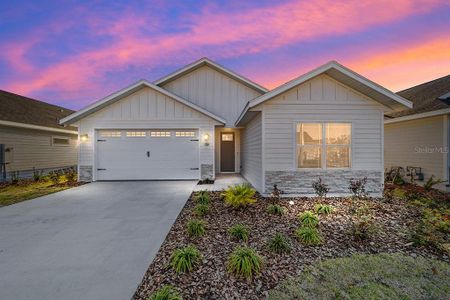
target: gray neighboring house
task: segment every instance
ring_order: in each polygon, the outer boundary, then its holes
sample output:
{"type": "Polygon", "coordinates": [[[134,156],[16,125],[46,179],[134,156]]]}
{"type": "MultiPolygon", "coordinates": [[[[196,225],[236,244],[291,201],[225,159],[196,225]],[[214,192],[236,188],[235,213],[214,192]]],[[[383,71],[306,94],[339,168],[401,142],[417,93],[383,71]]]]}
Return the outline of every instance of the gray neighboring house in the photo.
{"type": "Polygon", "coordinates": [[[73,113],[75,111],[5,91],[0,89],[0,180],[10,179],[12,173],[16,173],[20,178],[30,178],[33,174],[33,169],[46,173],[51,170],[64,168],[77,165],[78,157],[78,133],[76,127],[65,127],[59,124],[60,119],[73,113]]]}
{"type": "Polygon", "coordinates": [[[397,94],[409,100],[414,104],[413,108],[387,114],[385,121],[385,165],[387,169],[398,166],[402,167],[406,170],[407,167],[420,167],[424,176],[424,180],[416,182],[422,185],[430,176],[446,181],[436,187],[442,190],[447,190],[449,177],[449,140],[450,88],[450,75],[428,82],[424,83],[399,92],[397,94]]]}
{"type": "Polygon", "coordinates": [[[141,80],[61,120],[61,124],[78,127],[80,141],[79,154],[79,179],[83,181],[111,180],[204,179],[214,179],[217,173],[240,173],[262,194],[268,194],[276,183],[288,195],[310,195],[315,194],[310,184],[320,176],[329,185],[331,195],[348,195],[348,181],[353,178],[368,177],[368,190],[374,195],[381,195],[384,182],[383,138],[384,132],[383,119],[385,113],[412,107],[411,102],[371,81],[334,61],[329,62],[270,91],[256,83],[206,58],[202,58],[154,82],[141,80]]]}

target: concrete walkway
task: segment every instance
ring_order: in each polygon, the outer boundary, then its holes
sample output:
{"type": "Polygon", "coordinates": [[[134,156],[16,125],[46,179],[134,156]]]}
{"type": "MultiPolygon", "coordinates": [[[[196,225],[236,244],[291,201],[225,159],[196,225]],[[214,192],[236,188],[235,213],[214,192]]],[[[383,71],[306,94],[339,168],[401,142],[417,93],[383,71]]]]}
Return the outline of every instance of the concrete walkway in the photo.
{"type": "Polygon", "coordinates": [[[236,185],[244,183],[248,183],[246,179],[244,178],[239,174],[234,173],[232,174],[216,174],[216,178],[214,182],[214,184],[207,184],[197,185],[194,187],[194,191],[208,190],[209,191],[221,191],[226,189],[231,185],[236,185]]]}
{"type": "Polygon", "coordinates": [[[142,181],[140,182],[97,182],[10,206],[0,208],[0,299],[31,299],[35,300],[44,299],[95,299],[122,300],[131,298],[153,258],[189,196],[195,183],[188,181],[166,181],[160,182],[142,181]]]}

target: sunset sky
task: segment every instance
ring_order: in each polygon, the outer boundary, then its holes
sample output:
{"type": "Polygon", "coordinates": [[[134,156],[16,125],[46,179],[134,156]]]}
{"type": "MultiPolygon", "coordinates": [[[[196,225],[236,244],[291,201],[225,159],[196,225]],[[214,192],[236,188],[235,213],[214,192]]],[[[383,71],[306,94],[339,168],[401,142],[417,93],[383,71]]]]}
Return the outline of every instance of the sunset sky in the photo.
{"type": "Polygon", "coordinates": [[[389,89],[396,91],[450,74],[450,1],[393,0],[366,1],[362,0],[252,1],[196,1],[192,0],[176,1],[8,1],[0,0],[0,89],[5,90],[74,109],[78,109],[142,78],[153,81],[172,71],[205,56],[270,89],[331,60],[335,60],[389,89]]]}

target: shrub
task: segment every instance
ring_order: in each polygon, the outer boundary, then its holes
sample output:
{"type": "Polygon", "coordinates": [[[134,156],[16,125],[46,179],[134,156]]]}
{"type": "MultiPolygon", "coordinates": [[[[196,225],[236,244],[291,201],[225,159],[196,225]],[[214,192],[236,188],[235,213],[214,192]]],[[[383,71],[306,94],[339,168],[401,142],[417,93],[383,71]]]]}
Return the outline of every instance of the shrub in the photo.
{"type": "Polygon", "coordinates": [[[256,202],[254,196],[256,192],[250,185],[246,184],[239,184],[241,185],[230,186],[227,190],[222,193],[226,205],[235,208],[245,207],[256,202]]]}
{"type": "Polygon", "coordinates": [[[42,176],[43,172],[42,170],[36,170],[33,166],[33,179],[36,183],[37,182],[41,180],[42,180],[43,174],[42,176]]]}
{"type": "Polygon", "coordinates": [[[271,238],[267,241],[267,246],[269,249],[271,251],[279,254],[284,253],[288,253],[290,252],[292,248],[288,238],[283,235],[279,233],[277,233],[271,238]]]}
{"type": "Polygon", "coordinates": [[[371,217],[369,216],[362,216],[353,221],[352,228],[352,234],[355,240],[362,241],[370,239],[376,231],[376,227],[371,217]]]}
{"type": "Polygon", "coordinates": [[[59,183],[61,175],[61,171],[59,170],[53,170],[55,171],[50,171],[48,175],[51,182],[55,185],[57,185],[59,183]]]}
{"type": "Polygon", "coordinates": [[[405,197],[406,193],[405,190],[404,190],[400,188],[395,188],[392,193],[393,197],[400,199],[406,198],[405,197]]]}
{"type": "Polygon", "coordinates": [[[202,191],[198,193],[195,198],[195,201],[200,204],[209,204],[210,200],[210,196],[209,195],[206,191],[202,191]]]}
{"type": "Polygon", "coordinates": [[[353,197],[358,198],[364,198],[368,195],[365,188],[367,181],[367,177],[365,177],[361,179],[353,179],[349,181],[349,189],[353,196],[353,197]]]}
{"type": "Polygon", "coordinates": [[[182,298],[178,292],[171,286],[169,285],[165,285],[160,289],[153,293],[151,296],[146,299],[148,300],[182,300],[182,298]]]}
{"type": "Polygon", "coordinates": [[[280,195],[284,192],[279,189],[278,188],[277,184],[274,184],[273,187],[273,189],[270,195],[271,202],[274,203],[279,201],[280,199],[280,195]]]}
{"type": "Polygon", "coordinates": [[[447,182],[439,179],[436,179],[435,181],[434,176],[433,174],[425,183],[423,187],[427,191],[431,190],[433,187],[434,186],[441,183],[445,182],[447,182]]]}
{"type": "Polygon", "coordinates": [[[329,191],[329,190],[328,186],[324,183],[322,182],[322,178],[320,177],[319,176],[318,180],[313,182],[312,185],[313,188],[318,197],[323,198],[321,197],[326,197],[326,195],[329,191]]]}
{"type": "Polygon", "coordinates": [[[349,212],[354,215],[359,216],[369,215],[370,213],[370,208],[368,204],[365,200],[353,199],[352,198],[350,205],[349,212]]]}
{"type": "Polygon", "coordinates": [[[284,208],[281,206],[276,204],[272,204],[268,206],[266,210],[269,214],[280,215],[282,215],[284,212],[284,208]]]}
{"type": "Polygon", "coordinates": [[[229,234],[235,239],[237,240],[241,240],[245,242],[249,241],[248,240],[249,234],[249,229],[247,226],[240,224],[236,224],[228,229],[229,234]]]}
{"type": "Polygon", "coordinates": [[[205,234],[205,222],[201,220],[193,219],[194,220],[190,220],[187,224],[187,232],[189,236],[193,237],[197,237],[201,236],[205,234]]]}
{"type": "Polygon", "coordinates": [[[208,204],[204,204],[198,203],[194,208],[194,213],[198,216],[202,216],[206,215],[209,210],[209,206],[208,204]]]}
{"type": "Polygon", "coordinates": [[[315,206],[315,210],[317,214],[328,214],[332,213],[333,209],[334,208],[330,205],[324,204],[318,204],[315,206]]]}
{"type": "Polygon", "coordinates": [[[69,183],[70,181],[71,183],[76,181],[77,174],[75,169],[72,166],[71,168],[67,168],[63,170],[64,175],[69,183]]]}
{"type": "Polygon", "coordinates": [[[202,256],[199,250],[193,246],[188,246],[183,248],[177,249],[173,252],[170,258],[170,266],[178,273],[183,273],[192,271],[195,266],[200,262],[202,256]]]}
{"type": "Polygon", "coordinates": [[[297,237],[303,244],[308,245],[318,245],[323,243],[323,239],[319,232],[317,228],[307,227],[309,226],[303,226],[299,228],[295,231],[296,238],[297,237]]]}
{"type": "Polygon", "coordinates": [[[254,249],[246,247],[237,247],[230,256],[228,260],[227,268],[228,272],[232,273],[239,277],[243,277],[247,279],[251,279],[254,274],[258,274],[262,267],[262,258],[258,255],[254,249]]]}
{"type": "Polygon", "coordinates": [[[14,185],[18,184],[20,179],[19,176],[19,171],[11,171],[10,173],[11,183],[14,185]]]}
{"type": "Polygon", "coordinates": [[[303,226],[312,228],[317,227],[319,223],[319,219],[317,215],[310,211],[306,211],[298,215],[299,220],[302,224],[303,226]]]}

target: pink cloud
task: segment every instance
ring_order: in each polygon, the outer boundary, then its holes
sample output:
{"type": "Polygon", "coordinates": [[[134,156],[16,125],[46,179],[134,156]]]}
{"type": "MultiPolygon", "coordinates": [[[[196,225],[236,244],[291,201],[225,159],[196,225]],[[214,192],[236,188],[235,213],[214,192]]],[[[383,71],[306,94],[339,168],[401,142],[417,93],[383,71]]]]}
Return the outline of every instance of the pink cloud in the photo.
{"type": "MultiPolygon", "coordinates": [[[[204,49],[211,49],[215,59],[236,57],[241,55],[275,49],[279,47],[313,39],[358,32],[370,27],[397,21],[402,18],[430,11],[443,1],[423,1],[401,0],[393,2],[388,0],[376,1],[347,1],[343,4],[328,0],[316,1],[292,1],[276,6],[229,13],[222,11],[220,7],[207,6],[200,15],[188,15],[183,17],[188,30],[164,35],[159,34],[149,35],[143,33],[142,27],[157,28],[159,24],[154,20],[150,22],[141,14],[127,11],[120,19],[101,18],[87,14],[85,19],[94,34],[111,37],[111,43],[93,50],[86,50],[39,70],[26,57],[40,41],[47,38],[46,32],[39,32],[28,42],[14,42],[4,47],[9,51],[3,51],[2,55],[18,75],[5,88],[27,95],[46,89],[57,90],[62,97],[75,94],[86,98],[89,102],[119,87],[108,86],[104,79],[105,74],[123,69],[130,65],[150,67],[166,64],[179,64],[186,59],[196,59],[203,55],[204,49]]],[[[68,22],[66,29],[75,26],[75,22],[68,22]]],[[[58,28],[56,21],[49,26],[58,28]]]]}

